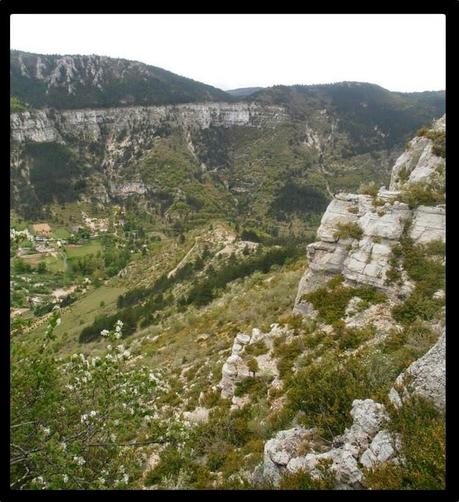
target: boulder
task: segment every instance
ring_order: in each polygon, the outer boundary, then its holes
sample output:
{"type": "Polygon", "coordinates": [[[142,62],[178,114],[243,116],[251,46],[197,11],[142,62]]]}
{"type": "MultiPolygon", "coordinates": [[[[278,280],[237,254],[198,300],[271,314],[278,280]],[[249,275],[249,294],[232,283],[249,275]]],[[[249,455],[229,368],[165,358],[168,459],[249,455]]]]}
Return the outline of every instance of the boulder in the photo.
{"type": "Polygon", "coordinates": [[[367,468],[374,468],[381,464],[391,460],[395,460],[398,452],[401,446],[400,436],[392,434],[386,430],[380,430],[373,439],[370,445],[364,452],[360,458],[360,463],[367,468]]]}
{"type": "Polygon", "coordinates": [[[443,333],[433,347],[423,356],[414,362],[401,374],[397,377],[394,387],[390,390],[389,397],[394,406],[400,407],[404,401],[415,395],[423,397],[432,401],[437,408],[444,410],[446,402],[446,368],[445,364],[446,350],[446,341],[444,329],[443,333]]]}
{"type": "Polygon", "coordinates": [[[206,408],[202,407],[198,407],[191,411],[192,412],[184,411],[183,416],[184,420],[192,424],[206,423],[208,421],[209,415],[209,410],[206,408]]]}

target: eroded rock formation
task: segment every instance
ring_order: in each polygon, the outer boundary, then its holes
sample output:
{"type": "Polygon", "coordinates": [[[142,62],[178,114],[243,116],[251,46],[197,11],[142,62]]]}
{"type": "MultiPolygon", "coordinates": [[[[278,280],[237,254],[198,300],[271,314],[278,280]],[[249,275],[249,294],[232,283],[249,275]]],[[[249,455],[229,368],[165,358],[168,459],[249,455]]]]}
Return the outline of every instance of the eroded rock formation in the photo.
{"type": "MultiPolygon", "coordinates": [[[[315,315],[312,306],[304,299],[304,295],[322,286],[334,275],[342,273],[348,285],[361,284],[371,285],[385,292],[390,296],[407,296],[414,287],[402,270],[403,286],[391,284],[386,275],[391,268],[389,261],[393,255],[392,247],[399,242],[408,225],[408,234],[416,244],[424,244],[438,240],[445,241],[445,205],[430,206],[420,205],[411,210],[408,204],[402,201],[403,193],[399,188],[405,188],[420,181],[421,177],[415,172],[422,172],[422,183],[438,182],[438,168],[444,165],[444,159],[432,153],[433,141],[427,137],[414,138],[410,144],[423,144],[422,152],[411,146],[396,162],[392,176],[391,187],[398,190],[386,190],[383,186],[376,196],[361,194],[337,194],[328,207],[322,218],[317,234],[318,241],[307,246],[308,267],[299,285],[294,311],[304,315],[315,315]],[[400,166],[405,166],[407,180],[403,184],[399,181],[400,166]]],[[[434,123],[434,131],[444,130],[445,121],[443,117],[434,123]]]]}

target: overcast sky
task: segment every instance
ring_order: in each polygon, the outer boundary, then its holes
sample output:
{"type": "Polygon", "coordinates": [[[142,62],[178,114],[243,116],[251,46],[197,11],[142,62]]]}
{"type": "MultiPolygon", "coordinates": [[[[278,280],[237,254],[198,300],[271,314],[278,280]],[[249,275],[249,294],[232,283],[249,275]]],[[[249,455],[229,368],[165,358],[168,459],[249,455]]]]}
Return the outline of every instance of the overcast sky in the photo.
{"type": "Polygon", "coordinates": [[[241,87],[325,83],[344,81],[358,81],[375,83],[394,91],[440,90],[445,88],[445,15],[301,15],[159,15],[55,15],[35,14],[31,15],[12,15],[11,20],[11,48],[43,54],[95,54],[141,61],[226,90],[241,87]]]}

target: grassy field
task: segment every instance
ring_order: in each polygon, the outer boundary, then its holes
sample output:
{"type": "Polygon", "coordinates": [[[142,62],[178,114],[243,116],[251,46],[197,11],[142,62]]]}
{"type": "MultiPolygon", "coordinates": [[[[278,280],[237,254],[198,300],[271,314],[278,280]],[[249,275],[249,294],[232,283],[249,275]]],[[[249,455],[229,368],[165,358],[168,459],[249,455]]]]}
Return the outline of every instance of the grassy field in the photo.
{"type": "Polygon", "coordinates": [[[77,257],[82,257],[89,254],[95,254],[99,251],[102,251],[102,246],[100,240],[94,239],[85,244],[80,246],[76,245],[70,245],[66,246],[68,258],[72,258],[77,257]]]}
{"type": "Polygon", "coordinates": [[[66,228],[62,227],[57,227],[59,228],[55,228],[52,233],[53,237],[59,239],[67,239],[71,235],[69,231],[66,228]]]}
{"type": "MultiPolygon", "coordinates": [[[[23,256],[24,261],[34,267],[38,266],[39,262],[44,262],[49,270],[53,272],[60,272],[64,271],[64,265],[62,253],[56,251],[56,256],[41,254],[40,253],[23,256]]],[[[92,240],[86,244],[79,246],[67,246],[67,252],[68,258],[79,258],[91,254],[95,254],[99,251],[102,251],[102,246],[100,240],[92,240]]]]}
{"type": "Polygon", "coordinates": [[[37,254],[26,255],[22,256],[25,262],[33,267],[37,267],[39,263],[44,262],[49,270],[52,272],[63,272],[63,260],[62,256],[57,255],[56,257],[54,256],[37,253],[37,254]]]}
{"type": "MultiPolygon", "coordinates": [[[[81,297],[78,301],[66,308],[62,316],[62,323],[56,330],[57,339],[55,348],[63,354],[68,354],[85,347],[78,344],[78,338],[81,331],[84,327],[92,323],[97,315],[108,315],[112,313],[116,310],[116,302],[119,295],[126,291],[123,287],[103,285],[81,297]]],[[[46,324],[35,331],[33,336],[43,332],[46,327],[46,324]]],[[[91,345],[91,351],[97,348],[97,343],[91,345]]]]}

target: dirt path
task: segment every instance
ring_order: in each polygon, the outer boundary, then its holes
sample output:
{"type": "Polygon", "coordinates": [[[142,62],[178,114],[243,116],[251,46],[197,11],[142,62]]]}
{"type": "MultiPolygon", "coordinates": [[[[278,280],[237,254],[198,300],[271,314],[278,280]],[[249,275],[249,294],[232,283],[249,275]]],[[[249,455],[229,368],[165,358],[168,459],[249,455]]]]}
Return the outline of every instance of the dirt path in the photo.
{"type": "Polygon", "coordinates": [[[167,277],[168,279],[172,277],[184,263],[195,248],[197,246],[198,242],[198,238],[195,238],[195,242],[193,246],[192,247],[178,264],[175,268],[168,273],[167,277]]]}

